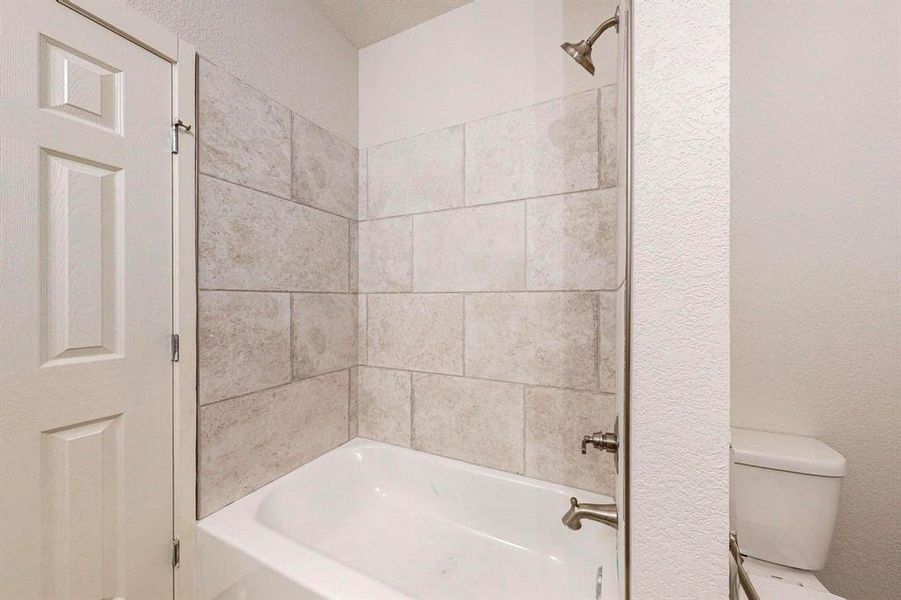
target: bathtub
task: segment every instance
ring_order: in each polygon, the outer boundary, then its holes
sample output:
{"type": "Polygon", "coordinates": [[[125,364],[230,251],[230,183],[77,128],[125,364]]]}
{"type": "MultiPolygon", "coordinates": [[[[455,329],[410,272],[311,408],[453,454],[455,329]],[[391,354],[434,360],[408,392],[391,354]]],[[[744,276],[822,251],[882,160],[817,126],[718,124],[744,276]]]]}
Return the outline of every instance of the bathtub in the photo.
{"type": "Polygon", "coordinates": [[[613,600],[618,599],[615,530],[587,521],[581,531],[571,531],[560,523],[572,494],[587,502],[610,502],[608,497],[372,441],[354,439],[198,522],[198,597],[204,600],[357,599],[544,599],[613,600]]]}

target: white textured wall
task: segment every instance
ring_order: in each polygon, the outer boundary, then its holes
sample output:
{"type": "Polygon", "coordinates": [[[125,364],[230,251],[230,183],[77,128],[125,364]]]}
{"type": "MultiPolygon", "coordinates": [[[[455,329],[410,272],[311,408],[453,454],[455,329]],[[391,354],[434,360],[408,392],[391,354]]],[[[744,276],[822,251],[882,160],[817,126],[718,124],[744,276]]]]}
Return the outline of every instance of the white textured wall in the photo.
{"type": "Polygon", "coordinates": [[[194,46],[201,55],[288,108],[330,131],[345,141],[356,146],[358,133],[357,50],[335,27],[316,11],[310,3],[295,0],[126,0],[127,4],[146,14],[194,46]]]}
{"type": "Polygon", "coordinates": [[[632,381],[632,514],[632,597],[636,600],[711,600],[728,597],[729,294],[729,4],[725,2],[665,2],[654,0],[634,0],[634,79],[632,381]]]}
{"type": "Polygon", "coordinates": [[[826,441],[849,459],[838,524],[828,564],[821,578],[832,591],[855,600],[881,600],[901,595],[901,294],[901,2],[845,2],[733,3],[732,56],[732,351],[733,423],[740,426],[813,436],[826,441]]]}
{"type": "Polygon", "coordinates": [[[599,40],[593,52],[597,76],[591,77],[558,47],[564,41],[578,41],[589,36],[599,23],[613,15],[617,2],[613,0],[476,0],[471,3],[360,50],[360,149],[534,104],[566,95],[615,83],[615,37],[607,34],[599,40]]]}

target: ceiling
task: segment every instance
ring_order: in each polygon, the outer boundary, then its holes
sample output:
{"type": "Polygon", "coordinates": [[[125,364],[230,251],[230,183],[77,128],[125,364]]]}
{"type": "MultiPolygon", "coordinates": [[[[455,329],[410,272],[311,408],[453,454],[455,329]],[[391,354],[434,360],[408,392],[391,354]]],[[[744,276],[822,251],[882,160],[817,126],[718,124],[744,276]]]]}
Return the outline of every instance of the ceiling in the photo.
{"type": "Polygon", "coordinates": [[[472,1],[473,0],[310,0],[317,10],[345,34],[350,41],[359,49],[391,36],[472,1]]]}

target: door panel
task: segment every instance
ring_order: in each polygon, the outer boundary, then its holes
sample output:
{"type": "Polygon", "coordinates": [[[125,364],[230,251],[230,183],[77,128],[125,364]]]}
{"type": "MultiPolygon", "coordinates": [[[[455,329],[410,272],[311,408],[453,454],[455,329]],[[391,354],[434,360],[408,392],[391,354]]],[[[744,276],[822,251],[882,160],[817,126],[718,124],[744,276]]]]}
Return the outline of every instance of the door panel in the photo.
{"type": "Polygon", "coordinates": [[[172,179],[170,151],[171,64],[53,1],[0,2],[0,230],[2,245],[0,308],[0,598],[163,598],[172,596],[172,369],[169,346],[172,329],[172,179]]]}

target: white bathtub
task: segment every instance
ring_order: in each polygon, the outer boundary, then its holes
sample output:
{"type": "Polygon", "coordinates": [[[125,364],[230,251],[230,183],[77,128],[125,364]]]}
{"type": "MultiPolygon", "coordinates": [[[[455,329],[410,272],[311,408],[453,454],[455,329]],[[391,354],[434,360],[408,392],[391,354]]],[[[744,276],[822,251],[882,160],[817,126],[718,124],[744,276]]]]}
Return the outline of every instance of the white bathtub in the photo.
{"type": "Polygon", "coordinates": [[[572,494],[587,502],[610,502],[608,497],[358,438],[332,451],[198,522],[198,598],[227,600],[332,599],[544,599],[615,600],[617,596],[615,530],[587,521],[581,531],[571,531],[560,523],[572,494]]]}

